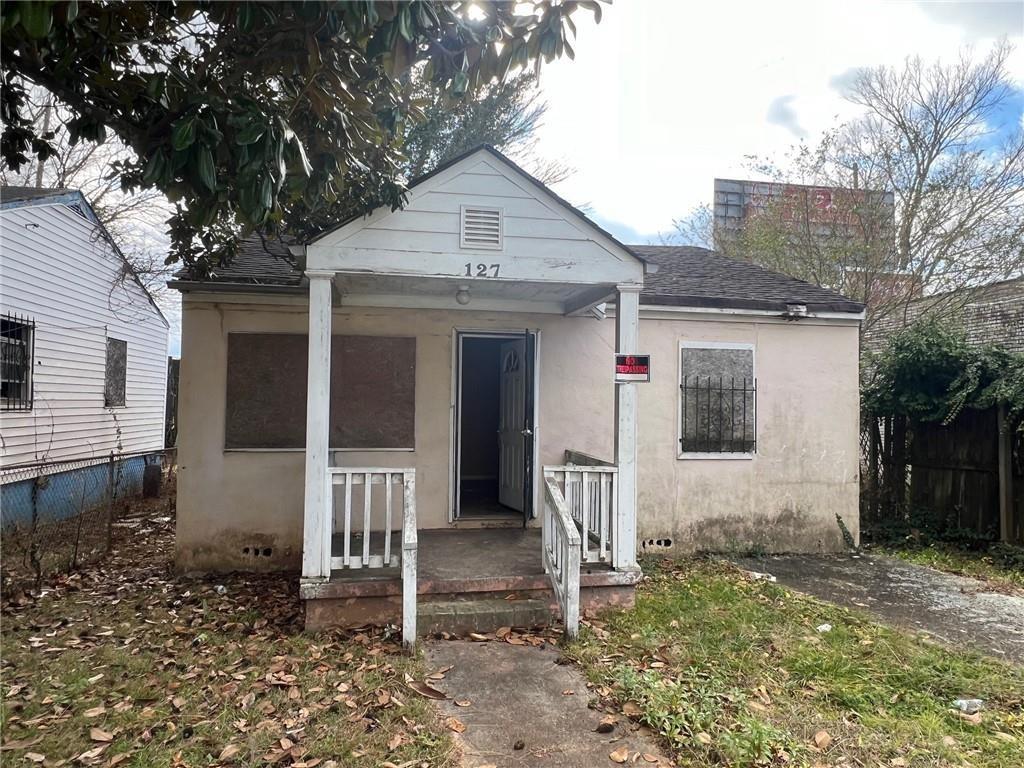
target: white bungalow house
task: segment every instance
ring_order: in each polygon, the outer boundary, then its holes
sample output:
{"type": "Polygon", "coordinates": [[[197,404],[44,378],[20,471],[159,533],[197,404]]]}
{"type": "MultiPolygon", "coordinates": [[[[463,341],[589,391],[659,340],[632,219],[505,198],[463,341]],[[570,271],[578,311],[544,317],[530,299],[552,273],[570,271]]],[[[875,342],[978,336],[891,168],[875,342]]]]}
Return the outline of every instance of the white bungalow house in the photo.
{"type": "Polygon", "coordinates": [[[184,293],[180,410],[177,564],[182,570],[301,568],[307,626],[403,619],[407,642],[420,630],[534,624],[556,609],[573,633],[581,606],[631,602],[641,549],[763,548],[778,551],[834,551],[844,547],[841,525],[857,536],[858,436],[858,332],[863,306],[829,291],[700,249],[623,245],[498,152],[482,147],[452,161],[412,184],[405,208],[346,222],[297,247],[248,240],[234,263],[201,281],[183,274],[172,284],[184,293]]]}
{"type": "Polygon", "coordinates": [[[0,186],[0,505],[3,523],[22,521],[34,514],[43,519],[65,518],[106,497],[108,461],[113,452],[121,466],[119,492],[129,492],[141,485],[142,465],[159,460],[164,444],[164,414],[169,324],[81,193],[74,190],[0,186]],[[63,482],[37,482],[37,478],[66,475],[63,482]]]}

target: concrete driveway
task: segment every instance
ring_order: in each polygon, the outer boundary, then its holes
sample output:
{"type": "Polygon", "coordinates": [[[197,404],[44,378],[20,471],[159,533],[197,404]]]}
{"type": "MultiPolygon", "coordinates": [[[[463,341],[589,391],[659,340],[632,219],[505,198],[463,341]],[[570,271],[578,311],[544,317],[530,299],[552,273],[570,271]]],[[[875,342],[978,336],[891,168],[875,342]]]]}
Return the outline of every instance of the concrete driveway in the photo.
{"type": "Polygon", "coordinates": [[[783,585],[839,605],[867,610],[889,624],[926,633],[939,640],[1024,665],[1024,596],[994,592],[983,582],[876,555],[813,556],[794,555],[753,558],[731,558],[732,562],[747,570],[771,573],[783,585]]]}

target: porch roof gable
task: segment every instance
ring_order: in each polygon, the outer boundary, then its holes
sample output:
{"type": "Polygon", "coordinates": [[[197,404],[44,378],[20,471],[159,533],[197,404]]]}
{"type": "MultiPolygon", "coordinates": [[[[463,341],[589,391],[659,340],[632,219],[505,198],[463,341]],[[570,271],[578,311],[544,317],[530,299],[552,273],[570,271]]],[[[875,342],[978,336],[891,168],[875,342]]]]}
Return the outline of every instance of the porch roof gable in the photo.
{"type": "Polygon", "coordinates": [[[566,284],[642,284],[646,261],[493,147],[482,146],[455,158],[412,183],[405,207],[393,211],[385,207],[346,222],[313,238],[306,246],[306,269],[355,273],[462,279],[484,278],[494,281],[556,282],[566,284]],[[498,241],[478,246],[466,241],[466,208],[487,213],[497,222],[498,241]]]}

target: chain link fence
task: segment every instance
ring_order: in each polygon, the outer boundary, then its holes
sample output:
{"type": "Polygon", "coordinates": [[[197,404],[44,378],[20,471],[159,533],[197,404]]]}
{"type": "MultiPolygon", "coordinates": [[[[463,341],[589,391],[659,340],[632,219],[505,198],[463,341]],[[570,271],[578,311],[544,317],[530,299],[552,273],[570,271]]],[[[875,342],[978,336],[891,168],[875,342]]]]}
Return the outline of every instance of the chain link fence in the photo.
{"type": "Polygon", "coordinates": [[[172,488],[176,466],[174,449],[130,453],[112,453],[108,457],[20,464],[0,468],[0,533],[3,551],[0,578],[5,593],[12,587],[38,589],[46,577],[75,570],[109,551],[115,522],[139,498],[159,495],[162,487],[172,488]]]}

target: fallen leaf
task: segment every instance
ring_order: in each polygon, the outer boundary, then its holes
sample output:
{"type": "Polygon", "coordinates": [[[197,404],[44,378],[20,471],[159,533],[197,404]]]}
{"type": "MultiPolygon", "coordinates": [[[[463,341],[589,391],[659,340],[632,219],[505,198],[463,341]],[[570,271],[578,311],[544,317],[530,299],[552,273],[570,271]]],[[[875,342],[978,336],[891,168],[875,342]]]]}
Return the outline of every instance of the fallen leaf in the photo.
{"type": "Polygon", "coordinates": [[[461,721],[454,717],[449,717],[446,721],[446,726],[451,730],[457,733],[463,733],[466,729],[466,725],[461,721]]]}
{"type": "Polygon", "coordinates": [[[41,763],[46,760],[46,756],[42,754],[34,752],[28,752],[23,756],[28,760],[32,762],[41,763]]]}
{"type": "Polygon", "coordinates": [[[461,700],[455,700],[454,702],[456,706],[465,708],[471,706],[471,701],[467,699],[461,700]]]}
{"type": "Polygon", "coordinates": [[[972,725],[980,725],[981,721],[982,721],[981,712],[976,712],[972,714],[968,714],[958,711],[957,714],[962,720],[972,725]]]}
{"type": "Polygon", "coordinates": [[[651,763],[656,763],[661,759],[657,756],[650,753],[643,753],[641,756],[644,761],[651,763]]]}
{"type": "Polygon", "coordinates": [[[641,708],[633,702],[628,702],[622,706],[622,713],[629,717],[639,717],[643,714],[641,708]]]}
{"type": "Polygon", "coordinates": [[[443,700],[448,698],[446,694],[431,686],[424,682],[413,681],[408,683],[408,687],[426,698],[437,700],[443,700]]]}
{"type": "Polygon", "coordinates": [[[491,638],[487,635],[474,632],[470,632],[468,637],[472,640],[477,641],[486,641],[491,638]]]}
{"type": "Polygon", "coordinates": [[[235,744],[228,744],[223,749],[217,759],[222,762],[230,760],[241,752],[241,748],[235,744]]]}
{"type": "Polygon", "coordinates": [[[90,737],[93,741],[100,742],[111,742],[114,737],[112,733],[106,731],[96,727],[90,728],[90,737]]]}
{"type": "Polygon", "coordinates": [[[710,745],[713,741],[711,736],[704,732],[698,732],[695,736],[696,740],[705,746],[710,745]]]}
{"type": "Polygon", "coordinates": [[[106,712],[106,708],[102,705],[86,710],[83,714],[85,718],[93,718],[103,716],[106,712]]]}
{"type": "Polygon", "coordinates": [[[596,733],[609,733],[613,731],[619,719],[614,715],[610,715],[605,715],[595,729],[596,733]]]}
{"type": "Polygon", "coordinates": [[[626,746],[622,746],[617,749],[609,753],[609,758],[614,762],[620,764],[626,763],[629,757],[629,751],[626,746]]]}
{"type": "Polygon", "coordinates": [[[832,744],[832,736],[826,730],[818,730],[813,737],[813,742],[818,749],[825,750],[832,744]]]}

